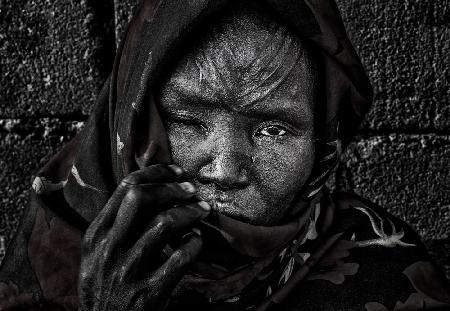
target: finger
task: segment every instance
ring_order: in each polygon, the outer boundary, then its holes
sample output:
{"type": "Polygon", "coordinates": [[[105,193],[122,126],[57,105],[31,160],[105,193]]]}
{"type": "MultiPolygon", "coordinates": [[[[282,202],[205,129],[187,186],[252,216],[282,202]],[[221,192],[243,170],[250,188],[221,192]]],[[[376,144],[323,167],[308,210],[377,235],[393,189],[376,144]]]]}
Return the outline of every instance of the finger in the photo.
{"type": "Polygon", "coordinates": [[[154,215],[168,206],[172,206],[176,203],[186,202],[193,199],[196,189],[191,183],[185,182],[183,183],[157,184],[150,184],[122,186],[115,191],[105,207],[95,219],[86,233],[86,236],[92,241],[106,234],[109,230],[114,230],[114,236],[120,240],[122,235],[125,235],[131,226],[133,226],[133,231],[140,235],[143,229],[148,222],[154,215]]]}
{"type": "MultiPolygon", "coordinates": [[[[211,207],[205,202],[200,202],[202,203],[176,207],[161,213],[154,218],[143,235],[142,235],[129,252],[131,256],[129,257],[130,265],[138,264],[136,262],[143,262],[147,266],[159,260],[163,247],[169,243],[172,238],[185,232],[194,226],[199,221],[208,216],[211,207]],[[137,255],[136,258],[132,256],[137,255]]],[[[198,235],[200,231],[196,231],[198,235]]]]}
{"type": "Polygon", "coordinates": [[[117,212],[121,204],[123,198],[126,192],[126,189],[122,188],[116,190],[109,199],[107,203],[104,208],[100,211],[91,223],[86,231],[84,235],[84,244],[89,245],[105,237],[112,226],[114,222],[117,212]]]}
{"type": "Polygon", "coordinates": [[[133,186],[128,189],[123,199],[119,210],[117,213],[117,217],[128,217],[131,208],[137,208],[154,215],[166,207],[179,203],[183,203],[195,199],[196,189],[192,183],[188,182],[184,182],[180,183],[166,183],[146,184],[133,186]]]}
{"type": "MultiPolygon", "coordinates": [[[[84,234],[83,245],[88,246],[99,240],[103,240],[115,222],[119,210],[122,205],[124,197],[128,194],[128,201],[133,201],[139,191],[133,190],[130,195],[130,189],[142,183],[172,181],[182,176],[184,172],[181,168],[175,165],[152,165],[132,173],[123,179],[111,196],[107,203],[92,222],[84,234]]],[[[179,187],[169,186],[173,191],[172,195],[167,195],[167,191],[156,192],[156,199],[161,201],[161,198],[183,199],[191,194],[187,190],[192,190],[191,187],[184,187],[181,184],[181,188],[186,191],[179,191],[179,187]]],[[[153,186],[149,184],[146,188],[150,188],[153,186]]],[[[148,189],[141,189],[144,191],[150,190],[148,189]]]]}
{"type": "Polygon", "coordinates": [[[121,183],[125,186],[142,184],[151,183],[172,182],[177,181],[179,177],[183,176],[183,170],[179,167],[175,165],[156,164],[141,169],[131,173],[124,178],[121,183]]]}
{"type": "Polygon", "coordinates": [[[131,173],[124,178],[119,184],[106,205],[96,217],[97,222],[107,226],[108,225],[112,225],[112,221],[114,220],[120,207],[121,200],[132,188],[141,184],[168,182],[173,182],[183,175],[184,171],[179,167],[175,165],[168,165],[159,164],[155,165],[149,166],[131,173]]]}
{"type": "Polygon", "coordinates": [[[139,290],[143,294],[140,296],[143,300],[142,304],[145,305],[145,309],[164,309],[166,304],[174,289],[188,269],[188,265],[194,261],[200,252],[202,245],[202,241],[199,235],[191,235],[181,247],[174,252],[170,258],[161,265],[158,269],[154,270],[150,277],[145,278],[135,284],[135,288],[139,290]]]}
{"type": "Polygon", "coordinates": [[[148,184],[131,187],[123,199],[112,229],[118,237],[129,235],[130,230],[140,236],[147,225],[154,216],[163,210],[174,205],[196,201],[195,196],[196,189],[191,183],[185,182],[183,183],[157,184],[148,184]]]}
{"type": "Polygon", "coordinates": [[[152,279],[157,281],[160,285],[163,292],[167,289],[172,290],[179,282],[183,275],[185,275],[190,264],[193,263],[200,253],[203,243],[201,237],[194,233],[193,235],[189,236],[185,243],[178,248],[161,267],[154,272],[152,279]]]}

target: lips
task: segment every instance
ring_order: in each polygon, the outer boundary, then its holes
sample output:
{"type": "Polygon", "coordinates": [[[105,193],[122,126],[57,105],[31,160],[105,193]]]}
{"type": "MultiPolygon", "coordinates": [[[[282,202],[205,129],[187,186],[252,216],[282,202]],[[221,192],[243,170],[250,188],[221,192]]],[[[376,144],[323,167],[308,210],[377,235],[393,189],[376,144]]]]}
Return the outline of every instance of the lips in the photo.
{"type": "Polygon", "coordinates": [[[213,208],[216,207],[216,210],[221,211],[234,210],[236,209],[233,203],[229,202],[213,201],[212,200],[213,208]]]}
{"type": "Polygon", "coordinates": [[[231,190],[226,191],[222,191],[215,189],[213,189],[206,187],[199,186],[198,189],[199,196],[204,200],[209,202],[224,203],[231,203],[236,200],[236,195],[235,191],[231,190]]]}
{"type": "Polygon", "coordinates": [[[231,204],[234,200],[235,199],[229,196],[224,195],[220,195],[212,198],[210,198],[219,204],[231,204]]]}
{"type": "Polygon", "coordinates": [[[239,216],[241,213],[237,203],[235,191],[231,190],[226,192],[215,189],[213,189],[202,187],[198,187],[199,190],[198,193],[201,199],[206,201],[211,204],[212,208],[217,211],[226,215],[231,216],[239,216]]]}
{"type": "Polygon", "coordinates": [[[207,198],[206,201],[210,203],[212,206],[213,210],[218,210],[216,211],[224,212],[228,211],[237,210],[236,206],[230,198],[225,198],[221,197],[223,198],[207,198]]]}

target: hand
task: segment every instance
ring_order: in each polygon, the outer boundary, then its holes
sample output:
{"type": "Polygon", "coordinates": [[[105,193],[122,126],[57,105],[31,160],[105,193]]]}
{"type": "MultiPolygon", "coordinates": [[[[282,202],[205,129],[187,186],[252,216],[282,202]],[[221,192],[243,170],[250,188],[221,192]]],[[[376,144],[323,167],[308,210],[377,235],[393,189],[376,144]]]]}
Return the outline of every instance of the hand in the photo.
{"type": "Polygon", "coordinates": [[[189,182],[178,182],[183,171],[176,166],[154,165],[132,173],[121,182],[106,205],[87,230],[82,243],[82,257],[79,284],[80,310],[164,310],[168,303],[170,295],[181,278],[186,272],[187,266],[194,261],[202,246],[201,236],[191,230],[196,223],[208,215],[210,207],[206,202],[195,202],[195,187],[189,182]],[[176,249],[167,256],[162,249],[168,249],[168,245],[178,244],[176,249]]]}

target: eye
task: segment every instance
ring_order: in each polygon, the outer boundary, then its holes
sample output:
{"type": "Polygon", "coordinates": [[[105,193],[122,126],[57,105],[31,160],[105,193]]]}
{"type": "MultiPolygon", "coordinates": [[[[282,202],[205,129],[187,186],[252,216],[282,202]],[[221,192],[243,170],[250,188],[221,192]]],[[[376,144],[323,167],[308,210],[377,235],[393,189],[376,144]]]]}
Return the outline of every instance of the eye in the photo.
{"type": "Polygon", "coordinates": [[[257,135],[269,136],[270,137],[278,137],[283,136],[287,134],[287,130],[284,128],[280,126],[276,125],[271,125],[261,128],[257,133],[257,135]]]}
{"type": "Polygon", "coordinates": [[[188,126],[194,126],[201,125],[196,120],[185,118],[174,118],[173,117],[172,122],[188,126]]]}
{"type": "Polygon", "coordinates": [[[206,128],[205,124],[193,116],[184,114],[173,114],[175,115],[171,115],[167,118],[169,123],[170,125],[170,123],[189,128],[197,128],[201,130],[206,130],[206,128]]]}

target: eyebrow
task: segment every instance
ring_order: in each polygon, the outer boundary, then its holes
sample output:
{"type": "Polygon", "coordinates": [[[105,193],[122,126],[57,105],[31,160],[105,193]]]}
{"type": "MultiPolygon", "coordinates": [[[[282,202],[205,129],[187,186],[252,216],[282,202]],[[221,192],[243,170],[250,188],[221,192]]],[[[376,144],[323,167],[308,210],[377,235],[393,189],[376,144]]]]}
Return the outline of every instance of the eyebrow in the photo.
{"type": "Polygon", "coordinates": [[[308,114],[302,108],[303,113],[299,114],[295,113],[290,109],[284,108],[277,105],[265,105],[263,109],[261,108],[256,108],[257,104],[245,108],[244,113],[251,117],[266,120],[270,120],[274,119],[290,123],[293,125],[301,127],[313,122],[313,116],[308,114]]]}
{"type": "MultiPolygon", "coordinates": [[[[169,95],[161,97],[169,100],[173,107],[175,103],[175,108],[184,108],[193,106],[197,108],[211,109],[218,108],[224,108],[229,106],[226,101],[220,98],[206,95],[206,92],[201,92],[193,91],[189,88],[179,83],[174,83],[170,85],[170,91],[164,95],[169,95]]],[[[163,105],[163,109],[169,109],[172,107],[164,107],[167,105],[163,105]]]]}
{"type": "MultiPolygon", "coordinates": [[[[169,86],[169,90],[171,90],[166,94],[170,94],[169,98],[173,100],[174,98],[178,101],[182,101],[184,103],[198,103],[207,105],[205,104],[211,101],[204,96],[201,96],[205,93],[204,92],[200,93],[202,95],[199,95],[199,92],[192,91],[189,87],[187,87],[181,83],[175,83],[171,82],[169,86]]],[[[165,95],[164,93],[161,95],[165,95]]]]}
{"type": "MultiPolygon", "coordinates": [[[[294,103],[292,99],[283,98],[282,100],[272,103],[267,103],[268,99],[266,98],[246,106],[242,105],[236,105],[236,108],[231,105],[224,100],[218,99],[208,98],[204,92],[199,93],[191,90],[183,85],[178,83],[172,83],[169,94],[170,102],[175,105],[174,109],[189,109],[189,107],[202,108],[209,110],[216,108],[225,108],[234,111],[238,111],[249,117],[264,120],[273,120],[273,119],[290,123],[296,126],[304,126],[310,123],[313,123],[313,113],[307,113],[305,108],[297,106],[302,114],[294,113],[293,108],[283,107],[285,105],[306,105],[306,103],[294,103]]],[[[170,110],[170,107],[164,107],[164,110],[170,110]]]]}

